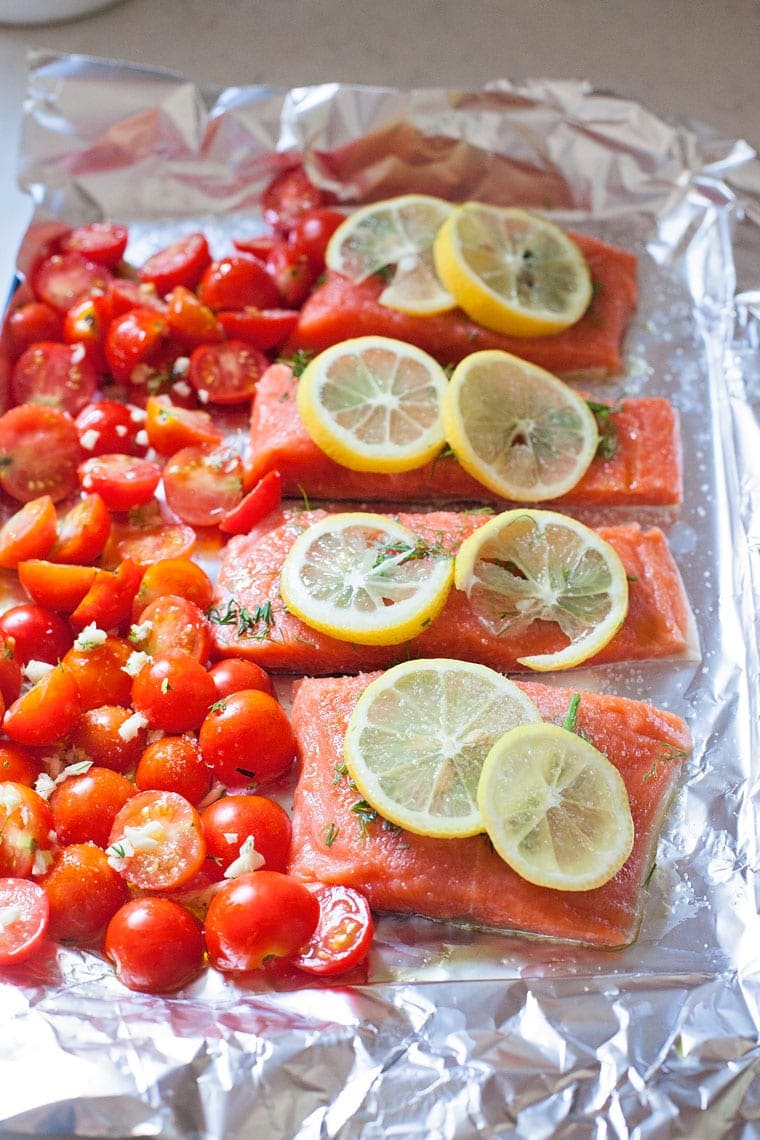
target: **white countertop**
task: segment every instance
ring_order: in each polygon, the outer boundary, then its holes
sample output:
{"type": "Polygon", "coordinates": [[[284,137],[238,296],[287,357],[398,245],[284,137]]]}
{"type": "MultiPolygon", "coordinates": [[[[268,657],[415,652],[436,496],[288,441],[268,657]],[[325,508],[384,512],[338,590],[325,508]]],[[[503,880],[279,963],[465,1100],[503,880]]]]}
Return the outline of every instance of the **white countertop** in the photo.
{"type": "Polygon", "coordinates": [[[334,81],[403,87],[477,87],[493,79],[550,78],[578,79],[640,101],[662,116],[702,120],[730,138],[743,138],[760,150],[760,120],[757,101],[757,67],[760,62],[760,20],[757,0],[735,0],[697,6],[692,0],[603,0],[556,0],[548,5],[529,0],[281,0],[265,6],[250,0],[125,0],[93,16],[48,25],[0,27],[0,129],[6,141],[6,160],[0,169],[0,201],[4,210],[0,233],[0,288],[11,278],[16,250],[31,211],[29,200],[16,186],[16,155],[26,73],[26,51],[37,48],[114,58],[169,68],[197,81],[223,85],[263,84],[286,87],[334,81]]]}

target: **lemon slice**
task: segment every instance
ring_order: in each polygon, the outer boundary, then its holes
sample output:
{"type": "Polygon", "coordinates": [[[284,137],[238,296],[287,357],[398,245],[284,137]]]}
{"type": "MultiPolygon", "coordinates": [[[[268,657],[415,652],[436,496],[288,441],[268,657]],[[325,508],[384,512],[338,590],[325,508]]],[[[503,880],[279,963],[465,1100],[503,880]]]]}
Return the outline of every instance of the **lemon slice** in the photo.
{"type": "Polygon", "coordinates": [[[574,667],[596,654],[609,642],[626,618],[628,599],[627,573],[616,551],[594,531],[570,517],[553,512],[521,508],[499,514],[479,528],[462,543],[455,560],[455,585],[466,592],[473,610],[492,635],[521,634],[528,640],[533,623],[554,622],[569,644],[553,652],[522,655],[518,660],[523,666],[541,671],[574,667]]]}
{"type": "Polygon", "coordinates": [[[634,839],[634,828],[626,787],[617,769],[600,751],[574,733],[549,723],[516,726],[496,742],[484,762],[476,796],[488,835],[501,858],[524,879],[539,886],[566,891],[585,891],[601,886],[618,872],[630,855],[634,839]]]}
{"type": "Polygon", "coordinates": [[[311,627],[340,640],[377,645],[399,644],[419,634],[438,614],[445,603],[453,579],[453,560],[439,549],[428,547],[409,529],[382,515],[354,511],[324,517],[299,535],[284,560],[279,588],[287,609],[311,627]]]}
{"type": "Polygon", "coordinates": [[[326,251],[325,264],[357,283],[380,271],[389,276],[388,284],[379,297],[380,304],[415,315],[429,315],[453,308],[456,302],[439,281],[433,263],[433,242],[440,227],[453,209],[450,203],[435,197],[418,194],[409,194],[370,204],[350,214],[331,236],[326,251]]]}
{"type": "Polygon", "coordinates": [[[405,662],[386,671],[363,691],[350,717],[344,743],[344,757],[349,773],[363,797],[387,820],[417,834],[445,838],[468,836],[483,831],[483,823],[477,803],[477,788],[483,762],[495,741],[516,724],[541,720],[537,707],[511,681],[487,667],[458,660],[434,659],[405,662]]]}
{"type": "Polygon", "coordinates": [[[475,202],[468,202],[455,209],[441,227],[434,242],[434,262],[439,278],[468,316],[484,326],[501,333],[528,337],[559,332],[579,320],[592,298],[592,284],[588,266],[577,245],[557,225],[521,209],[497,207],[475,202]]]}
{"type": "Polygon", "coordinates": [[[441,407],[447,381],[443,368],[430,356],[414,346],[384,336],[365,336],[340,342],[323,351],[308,364],[299,381],[297,392],[297,407],[303,423],[313,441],[332,459],[351,470],[390,473],[409,470],[433,460],[445,443],[441,407]]]}
{"type": "Polygon", "coordinates": [[[535,502],[554,498],[572,489],[587,469],[595,455],[599,440],[596,420],[586,401],[551,373],[505,352],[488,350],[470,354],[454,370],[443,400],[444,433],[460,464],[483,485],[506,498],[521,502],[535,502]]]}

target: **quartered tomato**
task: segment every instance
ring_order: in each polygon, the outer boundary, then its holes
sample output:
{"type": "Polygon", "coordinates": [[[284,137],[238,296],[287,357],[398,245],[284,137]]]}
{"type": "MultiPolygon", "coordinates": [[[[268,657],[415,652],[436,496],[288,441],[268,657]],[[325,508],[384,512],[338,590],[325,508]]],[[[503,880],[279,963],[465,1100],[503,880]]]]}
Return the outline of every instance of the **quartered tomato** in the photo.
{"type": "Polygon", "coordinates": [[[45,341],[60,341],[63,335],[63,318],[60,312],[43,302],[29,301],[13,310],[8,317],[6,324],[12,357],[16,359],[33,344],[45,341]]]}
{"type": "Polygon", "coordinates": [[[165,791],[143,791],[133,796],[116,815],[109,839],[109,854],[114,865],[133,887],[151,891],[177,889],[186,883],[198,872],[206,856],[206,845],[199,815],[195,808],[179,794],[165,791]]]}
{"type": "Polygon", "coordinates": [[[113,511],[126,512],[144,505],[152,500],[161,478],[161,468],[150,460],[120,453],[93,456],[81,463],[78,470],[81,487],[84,491],[99,494],[107,508],[113,511]]]}
{"type": "Polygon", "coordinates": [[[60,240],[60,247],[63,252],[74,252],[84,256],[93,262],[113,268],[120,262],[125,252],[128,240],[128,231],[125,226],[110,222],[90,222],[74,228],[60,240]]]}
{"type": "Polygon", "coordinates": [[[159,296],[163,297],[179,285],[193,290],[198,284],[205,269],[211,261],[211,257],[207,240],[202,233],[197,232],[187,235],[149,257],[141,267],[139,273],[141,281],[153,284],[159,296]]]}
{"type": "Polygon", "coordinates": [[[145,665],[134,679],[132,687],[132,705],[134,709],[144,714],[152,728],[174,733],[179,733],[198,729],[216,696],[214,684],[207,671],[198,661],[181,652],[171,651],[145,665]]]}
{"type": "Polygon", "coordinates": [[[34,659],[54,664],[61,659],[73,643],[73,635],[66,621],[55,613],[37,604],[31,603],[21,603],[8,609],[0,615],[0,629],[6,638],[12,638],[14,642],[14,658],[23,665],[34,659]]]}
{"type": "Polygon", "coordinates": [[[93,766],[86,772],[68,775],[57,783],[50,797],[49,804],[59,841],[64,844],[92,843],[103,849],[107,846],[113,823],[119,811],[136,793],[135,785],[123,775],[110,769],[93,766]]]}
{"type": "Polygon", "coordinates": [[[25,502],[47,494],[57,503],[78,487],[77,468],[83,457],[77,429],[73,418],[65,412],[50,406],[39,404],[22,404],[8,410],[0,418],[0,485],[14,499],[25,502]]]}
{"type": "Polygon", "coordinates": [[[160,897],[132,899],[116,913],[109,923],[105,938],[105,953],[114,965],[117,975],[124,985],[137,992],[158,993],[173,992],[192,982],[202,972],[204,961],[204,942],[201,924],[185,907],[171,899],[160,897]]]}
{"type": "Polygon", "coordinates": [[[271,227],[281,233],[287,234],[303,215],[313,210],[329,204],[330,195],[314,185],[300,164],[279,172],[265,189],[262,198],[265,219],[271,227]]]}
{"type": "Polygon", "coordinates": [[[294,959],[294,964],[308,973],[325,976],[339,974],[351,969],[364,960],[369,952],[374,934],[374,925],[368,901],[362,893],[350,887],[332,884],[318,886],[312,889],[319,903],[320,915],[315,931],[294,959]]]}
{"type": "Polygon", "coordinates": [[[218,779],[229,786],[240,786],[246,784],[265,784],[278,778],[289,768],[295,758],[296,746],[294,734],[284,708],[268,693],[258,690],[240,690],[215,702],[201,724],[199,735],[199,745],[205,761],[214,771],[218,779]]]}
{"type": "Polygon", "coordinates": [[[202,399],[213,404],[229,405],[250,401],[262,374],[269,367],[269,362],[262,352],[240,340],[229,340],[221,343],[200,346],[191,353],[188,381],[202,399]]]}
{"type": "Polygon", "coordinates": [[[279,471],[273,470],[265,473],[262,477],[240,502],[224,515],[218,524],[221,531],[226,534],[246,534],[268,514],[280,505],[282,497],[282,481],[279,471]]]}
{"type": "Polygon", "coordinates": [[[240,252],[213,261],[204,272],[198,287],[198,296],[201,302],[213,310],[239,309],[249,306],[266,309],[275,307],[279,304],[278,291],[264,264],[255,256],[240,252]]]}
{"type": "Polygon", "coordinates": [[[158,454],[167,457],[188,446],[206,445],[214,447],[222,443],[224,439],[224,432],[215,426],[209,413],[199,409],[188,409],[173,403],[167,395],[149,396],[145,408],[146,413],[145,430],[150,444],[158,454]]]}
{"type": "Polygon", "coordinates": [[[16,650],[15,638],[8,635],[0,625],[0,698],[1,696],[0,707],[10,704],[19,694],[22,682],[22,661],[16,650]]]}
{"type": "Polygon", "coordinates": [[[49,918],[49,904],[44,889],[30,880],[13,876],[0,878],[0,966],[10,966],[25,961],[37,951],[45,939],[49,918]]]}
{"type": "MultiPolygon", "coordinates": [[[[171,791],[181,795],[194,805],[198,805],[211,789],[212,774],[202,759],[196,742],[188,736],[167,735],[147,745],[140,758],[135,771],[135,782],[138,789],[171,791]]],[[[204,827],[204,834],[208,837],[204,827]]]]}
{"type": "Polygon", "coordinates": [[[88,592],[70,616],[69,621],[72,628],[78,632],[93,623],[99,628],[108,631],[116,629],[128,621],[131,615],[133,601],[139,587],[142,573],[140,567],[128,559],[124,559],[118,567],[112,571],[98,568],[92,584],[88,592]]]}
{"type": "Polygon", "coordinates": [[[113,915],[130,898],[127,884],[108,862],[105,852],[93,844],[85,843],[66,846],[56,852],[51,866],[39,881],[47,896],[50,910],[48,934],[51,939],[81,946],[91,945],[100,939],[113,915]]]}
{"type": "Polygon", "coordinates": [[[76,303],[93,294],[105,293],[112,278],[110,270],[77,252],[68,252],[54,255],[42,261],[34,274],[32,285],[38,300],[45,302],[57,311],[63,314],[76,303]]]}
{"type": "Polygon", "coordinates": [[[109,302],[104,295],[90,296],[75,303],[65,314],[63,328],[63,340],[70,345],[80,345],[84,350],[88,359],[97,372],[102,373],[106,371],[105,338],[112,315],[109,302]]]}
{"type": "Polygon", "coordinates": [[[311,937],[319,918],[318,901],[302,883],[280,872],[263,870],[245,873],[221,886],[212,898],[207,912],[205,925],[206,945],[211,963],[222,971],[245,971],[257,969],[270,957],[290,957],[311,937]]]}
{"type": "Polygon", "coordinates": [[[112,400],[102,400],[95,403],[87,404],[77,415],[75,420],[82,448],[89,457],[112,453],[122,453],[130,455],[141,455],[145,454],[147,441],[143,434],[144,415],[141,409],[112,400]]]}
{"type": "Polygon", "coordinates": [[[255,851],[263,858],[263,865],[267,870],[284,872],[287,866],[292,832],[290,817],[283,807],[273,799],[257,795],[242,794],[225,796],[206,807],[201,815],[207,846],[207,852],[225,869],[239,856],[241,847],[248,839],[252,840],[255,851]]]}
{"type": "Polygon", "coordinates": [[[0,876],[16,876],[22,878],[30,876],[35,868],[40,866],[40,859],[49,855],[55,839],[52,813],[47,803],[37,792],[23,784],[7,781],[0,784],[0,876]]]}
{"type": "Polygon", "coordinates": [[[244,471],[241,457],[229,447],[195,446],[184,448],[170,457],[163,471],[164,492],[169,506],[182,520],[194,526],[214,526],[242,499],[244,471]]]}
{"type": "Polygon", "coordinates": [[[49,552],[56,539],[57,516],[53,500],[48,496],[43,496],[27,503],[10,518],[0,529],[0,568],[16,568],[20,562],[30,558],[42,558],[49,552]]]}
{"type": "Polygon", "coordinates": [[[174,288],[168,298],[167,320],[176,339],[183,346],[190,349],[204,343],[213,343],[225,339],[226,335],[224,328],[210,307],[197,297],[195,293],[180,284],[174,288]]]}
{"type": "Polygon", "coordinates": [[[38,777],[43,769],[41,761],[33,750],[21,745],[7,741],[0,743],[0,782],[11,781],[33,788],[38,777]]]}
{"type": "Polygon", "coordinates": [[[6,711],[3,721],[3,731],[11,740],[25,745],[44,746],[55,744],[65,738],[73,727],[80,713],[80,699],[76,683],[70,672],[60,663],[51,668],[25,692],[20,695],[6,711]]]}
{"type": "Polygon", "coordinates": [[[77,565],[56,562],[37,558],[19,563],[17,570],[21,584],[34,602],[48,610],[64,614],[73,612],[83,599],[92,585],[97,571],[95,566],[77,565]]]}
{"type": "Polygon", "coordinates": [[[82,564],[94,562],[105,550],[111,531],[111,515],[101,495],[94,492],[86,495],[57,520],[57,537],[50,553],[50,559],[61,563],[82,564]]]}

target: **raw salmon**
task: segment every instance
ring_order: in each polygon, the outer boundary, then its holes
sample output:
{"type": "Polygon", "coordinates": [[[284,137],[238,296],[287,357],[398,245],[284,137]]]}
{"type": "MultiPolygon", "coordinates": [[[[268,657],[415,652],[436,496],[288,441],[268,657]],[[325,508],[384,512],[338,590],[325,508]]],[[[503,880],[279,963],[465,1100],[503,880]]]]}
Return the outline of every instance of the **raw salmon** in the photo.
{"type": "Polygon", "coordinates": [[[618,373],[622,367],[621,342],[637,301],[636,258],[628,252],[583,235],[571,234],[589,263],[594,289],[593,301],[582,319],[561,333],[537,337],[515,337],[493,332],[472,321],[459,308],[435,316],[414,316],[382,306],[377,300],[385,284],[377,275],[357,285],[336,272],[328,272],[324,283],[313,292],[302,308],[293,336],[283,355],[301,348],[319,351],[342,340],[367,334],[386,335],[418,345],[445,365],[458,363],[466,354],[483,349],[503,349],[563,376],[606,376],[618,373]]]}
{"type": "MultiPolygon", "coordinates": [[[[285,496],[307,496],[311,499],[399,502],[500,502],[499,498],[463,470],[453,456],[444,455],[416,470],[393,475],[351,471],[332,460],[312,441],[299,416],[295,398],[297,382],[287,364],[274,364],[261,376],[253,404],[250,428],[247,480],[251,486],[270,469],[279,470],[285,496]]],[[[552,501],[559,506],[668,506],[680,503],[682,495],[681,449],[678,414],[668,400],[657,396],[622,400],[608,419],[614,435],[614,452],[607,458],[597,457],[573,490],[552,501]]]]}
{"type": "MultiPolygon", "coordinates": [[[[279,594],[280,571],[288,550],[303,528],[325,516],[326,511],[289,509],[275,511],[247,535],[232,538],[221,555],[214,602],[212,627],[216,651],[223,655],[242,655],[270,670],[286,673],[316,675],[359,672],[388,666],[405,657],[456,657],[481,663],[503,671],[521,670],[516,657],[559,649],[566,641],[553,623],[535,623],[525,635],[493,637],[474,614],[464,593],[453,588],[441,613],[422,634],[401,646],[365,646],[343,641],[317,632],[286,611],[279,594]]],[[[593,663],[668,657],[684,653],[689,642],[690,612],[678,570],[661,529],[628,524],[596,528],[599,534],[617,550],[629,575],[629,612],[623,627],[594,659],[593,663]]],[[[471,513],[435,512],[394,515],[401,523],[417,534],[423,543],[454,553],[463,539],[491,516],[471,513]]]]}
{"type": "MultiPolygon", "coordinates": [[[[298,743],[299,773],[294,803],[290,872],[304,880],[346,884],[363,890],[377,912],[400,912],[612,948],[628,945],[638,933],[645,895],[643,887],[653,863],[657,841],[671,793],[692,743],[687,727],[679,717],[634,700],[589,693],[581,694],[576,727],[619,768],[628,792],[635,829],[634,847],[628,861],[611,881],[588,892],[562,892],[530,885],[500,859],[485,836],[447,840],[428,838],[386,826],[378,819],[363,828],[355,807],[360,798],[345,776],[341,776],[343,739],[350,712],[372,675],[354,677],[305,679],[296,683],[292,721],[298,743]]],[[[520,683],[546,720],[562,724],[573,692],[533,683],[520,683]]]]}

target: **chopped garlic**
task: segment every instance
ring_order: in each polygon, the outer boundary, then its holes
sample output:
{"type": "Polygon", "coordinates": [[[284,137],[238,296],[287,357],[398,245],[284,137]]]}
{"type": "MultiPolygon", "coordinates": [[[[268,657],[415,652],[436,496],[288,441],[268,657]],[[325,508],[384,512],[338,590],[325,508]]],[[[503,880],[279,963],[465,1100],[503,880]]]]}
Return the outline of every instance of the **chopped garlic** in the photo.
{"type": "Polygon", "coordinates": [[[41,798],[47,800],[55,789],[57,781],[52,778],[47,773],[43,772],[37,778],[34,785],[34,789],[41,798]]]}
{"type": "Polygon", "coordinates": [[[53,855],[51,851],[38,849],[35,853],[32,869],[32,875],[43,876],[53,863],[53,855]]]}
{"type": "Polygon", "coordinates": [[[224,873],[224,878],[229,879],[234,878],[242,874],[258,870],[265,862],[263,856],[255,849],[253,836],[248,836],[239,849],[239,855],[227,868],[224,873]]]}
{"type": "Polygon", "coordinates": [[[107,632],[97,627],[96,622],[91,622],[81,630],[74,642],[74,648],[79,651],[87,651],[105,643],[108,637],[107,632]]]}
{"type": "Polygon", "coordinates": [[[153,623],[149,620],[140,623],[132,625],[129,632],[128,637],[129,641],[133,644],[137,645],[145,641],[149,636],[153,628],[153,623]]]}
{"type": "Polygon", "coordinates": [[[147,718],[139,712],[135,712],[122,723],[118,730],[119,737],[126,742],[133,740],[148,723],[147,718]]]}
{"type": "Polygon", "coordinates": [[[38,682],[55,667],[50,663],[34,659],[30,659],[22,668],[23,675],[34,684],[38,682]]]}
{"type": "Polygon", "coordinates": [[[93,451],[95,448],[100,438],[100,432],[93,428],[84,431],[80,437],[80,443],[83,449],[87,451],[93,451]]]}
{"type": "Polygon", "coordinates": [[[4,929],[16,922],[23,920],[24,916],[24,910],[19,904],[10,904],[0,908],[0,930],[4,929]]]}
{"type": "Polygon", "coordinates": [[[125,664],[121,667],[122,671],[126,672],[129,676],[136,677],[145,666],[151,663],[152,659],[151,655],[141,651],[134,651],[130,656],[125,664]]]}

